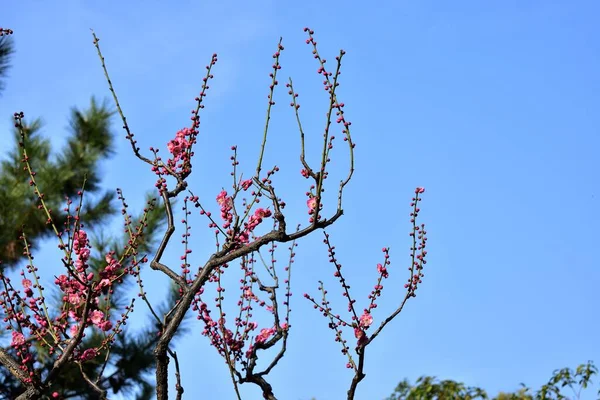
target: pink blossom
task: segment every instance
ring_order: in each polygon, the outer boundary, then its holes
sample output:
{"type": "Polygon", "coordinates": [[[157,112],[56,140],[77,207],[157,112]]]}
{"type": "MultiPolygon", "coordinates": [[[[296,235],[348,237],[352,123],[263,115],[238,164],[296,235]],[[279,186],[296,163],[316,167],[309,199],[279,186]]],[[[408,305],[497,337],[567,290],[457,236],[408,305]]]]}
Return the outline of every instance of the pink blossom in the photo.
{"type": "Polygon", "coordinates": [[[91,348],[86,350],[81,354],[80,358],[83,362],[84,361],[90,360],[94,358],[98,355],[98,351],[97,353],[96,349],[91,348]]]}
{"type": "Polygon", "coordinates": [[[110,279],[105,279],[107,278],[100,280],[99,284],[98,282],[98,287],[101,288],[107,287],[111,285],[111,283],[110,279]]]}
{"type": "Polygon", "coordinates": [[[77,306],[81,304],[82,300],[78,293],[69,293],[67,296],[67,301],[71,304],[77,306]]]}
{"type": "Polygon", "coordinates": [[[383,278],[388,278],[389,275],[387,271],[387,268],[381,264],[377,264],[377,268],[378,272],[382,275],[383,278]]]}
{"type": "Polygon", "coordinates": [[[262,329],[261,329],[260,333],[256,338],[256,342],[263,342],[267,341],[272,334],[275,333],[276,329],[274,328],[264,328],[262,329]]]}
{"type": "Polygon", "coordinates": [[[106,332],[106,331],[110,330],[113,326],[112,322],[108,320],[101,322],[98,326],[101,330],[106,332]]]}
{"type": "Polygon", "coordinates": [[[362,316],[361,314],[360,321],[360,326],[365,328],[369,327],[372,323],[373,322],[373,318],[370,313],[369,313],[366,311],[365,310],[362,316]]]}
{"type": "Polygon", "coordinates": [[[186,137],[191,136],[192,132],[189,128],[184,128],[177,132],[175,139],[171,140],[167,145],[169,151],[173,156],[173,162],[177,163],[176,162],[183,158],[183,153],[190,147],[190,143],[186,137]]]}
{"type": "Polygon", "coordinates": [[[25,290],[25,293],[27,297],[32,297],[33,295],[32,285],[32,281],[28,279],[23,279],[22,282],[23,286],[25,290]]]}
{"type": "Polygon", "coordinates": [[[417,187],[415,190],[415,191],[416,194],[420,194],[425,192],[425,188],[421,187],[417,187]]]}
{"type": "Polygon", "coordinates": [[[104,318],[104,314],[103,312],[98,310],[94,310],[91,314],[90,319],[94,325],[98,325],[101,323],[104,318]]]}
{"type": "Polygon", "coordinates": [[[87,239],[87,233],[82,229],[80,229],[77,233],[77,240],[81,242],[85,242],[87,239]]]}
{"type": "Polygon", "coordinates": [[[311,197],[311,198],[307,200],[307,205],[309,209],[309,214],[312,214],[317,206],[317,201],[316,197],[311,197]]]}
{"type": "Polygon", "coordinates": [[[227,192],[224,190],[223,190],[218,194],[216,199],[218,204],[222,206],[228,202],[227,192]]]}
{"type": "Polygon", "coordinates": [[[247,190],[252,184],[252,179],[249,179],[242,182],[241,185],[243,189],[243,190],[247,190]]]}
{"type": "Polygon", "coordinates": [[[77,325],[72,325],[70,329],[70,333],[72,337],[76,336],[77,332],[78,332],[79,326],[77,325]]]}
{"type": "Polygon", "coordinates": [[[64,285],[67,283],[68,279],[66,275],[59,275],[55,281],[55,285],[56,284],[62,287],[64,285]]]}
{"type": "Polygon", "coordinates": [[[13,331],[12,334],[12,338],[11,345],[14,346],[20,346],[24,344],[25,342],[25,338],[23,334],[19,332],[15,331],[13,331]]]}

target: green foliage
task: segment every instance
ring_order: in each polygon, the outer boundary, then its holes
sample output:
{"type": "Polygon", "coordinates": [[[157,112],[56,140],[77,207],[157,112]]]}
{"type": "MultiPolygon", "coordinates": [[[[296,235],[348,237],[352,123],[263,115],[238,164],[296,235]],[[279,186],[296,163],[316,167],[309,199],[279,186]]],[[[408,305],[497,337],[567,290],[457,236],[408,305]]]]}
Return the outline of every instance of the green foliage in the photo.
{"type": "MultiPolygon", "coordinates": [[[[106,235],[102,228],[116,212],[113,202],[116,192],[102,190],[98,164],[113,153],[113,136],[110,121],[113,114],[104,103],[100,105],[92,98],[90,107],[84,111],[73,108],[70,115],[69,134],[64,148],[53,156],[50,140],[42,136],[40,119],[34,120],[27,124],[25,145],[31,165],[36,173],[36,180],[46,203],[52,210],[56,226],[60,228],[66,220],[66,214],[63,210],[66,196],[75,199],[85,180],[84,204],[80,216],[90,236],[93,252],[89,262],[90,270],[97,274],[106,266],[104,255],[112,250],[119,259],[130,238],[126,233],[120,236],[106,235]]],[[[105,351],[93,360],[83,364],[80,370],[77,364],[67,364],[51,389],[61,393],[63,398],[95,400],[101,397],[92,391],[83,374],[104,390],[140,400],[151,400],[154,395],[153,372],[154,362],[153,349],[158,339],[159,328],[154,318],[142,332],[125,332],[117,336],[109,354],[105,351]]],[[[5,266],[14,267],[23,261],[22,250],[23,244],[19,237],[24,229],[33,248],[44,238],[54,234],[42,210],[38,210],[38,199],[29,183],[29,175],[23,168],[19,133],[15,130],[13,134],[14,146],[0,166],[0,258],[5,266]]],[[[152,252],[165,224],[165,210],[163,206],[156,206],[156,199],[148,194],[145,201],[153,207],[132,218],[132,227],[144,224],[143,234],[137,238],[136,250],[141,257],[152,252]]],[[[129,303],[128,289],[134,289],[134,278],[127,275],[122,283],[114,286],[108,301],[111,312],[120,314],[129,303]]],[[[4,369],[0,369],[0,400],[16,399],[24,390],[20,382],[4,369]]],[[[43,346],[35,346],[36,359],[40,361],[39,368],[46,373],[52,369],[53,360],[43,346]]],[[[105,339],[105,333],[92,329],[85,336],[81,349],[96,347],[105,339]]],[[[158,315],[163,315],[175,305],[179,295],[178,288],[172,285],[169,297],[157,309],[158,315]]],[[[56,289],[46,300],[56,305],[51,310],[61,310],[62,296],[56,289]]],[[[12,348],[6,348],[10,354],[15,355],[12,348]]]]}
{"type": "MultiPolygon", "coordinates": [[[[66,197],[74,198],[84,185],[86,194],[83,209],[80,214],[83,222],[92,226],[100,224],[116,212],[111,202],[115,195],[113,191],[101,191],[99,183],[98,163],[113,154],[113,135],[110,129],[110,119],[113,114],[104,103],[100,105],[92,97],[90,107],[84,111],[71,109],[70,130],[65,148],[53,158],[50,140],[41,136],[40,132],[42,124],[38,118],[25,125],[26,137],[24,144],[38,183],[43,193],[46,204],[52,209],[56,225],[61,227],[65,221],[66,215],[63,209],[66,197]]],[[[26,235],[34,250],[41,239],[54,233],[48,227],[45,215],[38,210],[38,200],[29,183],[30,179],[27,171],[23,169],[22,150],[19,145],[21,139],[18,130],[13,129],[14,146],[0,166],[0,259],[3,267],[14,266],[23,259],[22,249],[23,243],[19,240],[22,230],[26,235]]]]}
{"type": "Polygon", "coordinates": [[[7,35],[3,36],[0,36],[0,95],[5,88],[4,80],[7,76],[8,71],[10,67],[10,59],[14,51],[14,45],[12,37],[7,35]]]}
{"type": "Polygon", "coordinates": [[[411,400],[434,399],[463,399],[467,400],[482,399],[488,399],[487,393],[482,389],[474,387],[467,387],[462,383],[450,380],[439,381],[434,377],[425,376],[417,379],[416,383],[413,387],[406,379],[399,383],[394,392],[387,400],[411,400]]]}
{"type": "MultiPolygon", "coordinates": [[[[117,336],[109,354],[105,350],[93,360],[83,364],[83,373],[93,381],[98,380],[97,385],[105,390],[129,396],[137,392],[137,399],[152,399],[146,394],[155,392],[150,373],[154,365],[154,357],[152,351],[158,339],[156,324],[150,323],[146,329],[136,334],[125,332],[117,336]]],[[[52,389],[62,394],[63,398],[71,398],[91,400],[99,399],[98,394],[90,390],[89,384],[82,378],[83,374],[75,364],[68,364],[54,383],[52,389]]],[[[147,212],[145,222],[146,228],[137,249],[142,255],[151,251],[164,224],[164,207],[157,207],[147,212]]],[[[130,237],[126,234],[119,239],[114,237],[96,240],[95,251],[89,262],[90,270],[97,274],[106,264],[103,255],[110,251],[115,251],[117,259],[121,256],[122,251],[130,237]]],[[[16,398],[24,390],[19,382],[5,370],[0,369],[0,399],[5,400],[16,398]]],[[[121,284],[115,285],[110,297],[110,308],[121,313],[128,304],[126,289],[133,286],[126,280],[121,284]]],[[[42,371],[51,371],[54,359],[48,356],[46,348],[37,345],[34,349],[42,371]]],[[[105,334],[97,330],[90,330],[81,345],[82,349],[97,347],[105,338],[105,334]]],[[[178,288],[172,285],[169,298],[159,308],[160,312],[168,310],[174,306],[178,296],[178,288]]],[[[62,310],[60,294],[56,291],[54,298],[47,300],[56,303],[49,309],[62,310]]],[[[141,224],[143,213],[134,220],[134,226],[141,224]]],[[[13,349],[7,349],[11,354],[13,349]]]]}
{"type": "MultiPolygon", "coordinates": [[[[580,399],[582,390],[587,388],[592,382],[592,377],[598,374],[598,370],[591,360],[585,364],[581,364],[574,370],[567,368],[555,371],[549,381],[534,393],[530,393],[530,389],[524,386],[518,391],[511,393],[501,392],[491,400],[555,400],[580,399]],[[566,388],[570,388],[570,394],[563,394],[566,388]]],[[[450,380],[439,381],[434,377],[426,376],[419,378],[413,386],[406,379],[399,383],[394,392],[387,400],[404,400],[455,399],[467,400],[480,399],[490,399],[486,391],[476,387],[467,387],[462,383],[450,380]]],[[[597,395],[600,397],[600,390],[597,395]]]]}

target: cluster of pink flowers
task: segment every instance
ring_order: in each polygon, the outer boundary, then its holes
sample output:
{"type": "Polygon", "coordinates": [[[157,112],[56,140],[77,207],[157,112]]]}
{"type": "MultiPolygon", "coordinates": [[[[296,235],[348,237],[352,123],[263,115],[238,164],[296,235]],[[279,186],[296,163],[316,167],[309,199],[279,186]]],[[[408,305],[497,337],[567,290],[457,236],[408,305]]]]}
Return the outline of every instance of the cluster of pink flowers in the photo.
{"type": "Polygon", "coordinates": [[[366,331],[373,322],[373,318],[369,311],[365,310],[361,316],[360,315],[358,326],[354,330],[355,337],[358,339],[357,345],[361,345],[367,340],[366,331]]]}
{"type": "Polygon", "coordinates": [[[271,217],[272,213],[269,209],[257,208],[252,216],[248,220],[244,225],[244,230],[240,233],[239,237],[239,241],[245,244],[249,243],[249,236],[258,225],[263,222],[263,219],[271,217]]]}
{"type": "MultiPolygon", "coordinates": [[[[368,297],[370,302],[361,315],[356,314],[355,300],[351,298],[349,287],[342,273],[342,266],[337,260],[334,247],[329,240],[329,234],[325,233],[324,243],[328,246],[329,260],[335,267],[334,276],[338,279],[343,291],[343,295],[348,303],[348,311],[352,316],[352,321],[348,322],[338,315],[334,314],[326,297],[327,292],[321,281],[319,288],[323,296],[319,304],[311,295],[303,294],[322,315],[330,320],[329,327],[335,331],[335,341],[342,344],[342,353],[348,357],[347,368],[360,370],[350,354],[350,348],[342,335],[342,327],[351,327],[357,340],[357,347],[364,349],[377,335],[390,320],[401,311],[407,299],[415,296],[415,292],[423,277],[423,266],[426,262],[426,233],[424,224],[417,225],[416,221],[419,211],[418,204],[420,200],[419,195],[425,192],[425,188],[419,187],[415,189],[415,195],[412,199],[411,206],[413,210],[410,215],[413,228],[410,236],[414,239],[411,247],[412,265],[409,269],[410,277],[405,287],[407,291],[404,299],[397,310],[381,324],[380,328],[369,338],[366,332],[373,323],[374,319],[371,313],[377,306],[376,300],[380,297],[383,289],[382,281],[389,277],[388,267],[390,264],[388,247],[381,248],[384,255],[384,262],[377,264],[377,271],[379,275],[377,282],[368,297]]],[[[308,203],[309,209],[314,209],[315,203],[308,203]]]]}
{"type": "Polygon", "coordinates": [[[220,207],[221,217],[224,222],[223,228],[228,229],[233,221],[233,215],[232,211],[233,207],[233,199],[229,196],[225,190],[223,190],[217,195],[216,200],[220,207]]]}
{"type": "Polygon", "coordinates": [[[170,141],[167,145],[168,149],[172,156],[167,162],[168,165],[171,169],[176,170],[178,163],[183,162],[189,160],[187,152],[190,147],[193,140],[194,134],[194,130],[187,128],[183,128],[176,133],[176,137],[170,141]]]}
{"type": "MultiPolygon", "coordinates": [[[[75,274],[62,274],[57,277],[54,282],[64,294],[63,301],[70,306],[51,322],[40,310],[39,304],[44,299],[34,297],[32,280],[26,278],[22,278],[22,285],[31,311],[36,322],[35,324],[22,312],[17,313],[11,312],[15,307],[8,308],[7,321],[10,320],[22,327],[27,327],[33,337],[42,337],[46,335],[49,328],[57,334],[67,329],[73,338],[81,328],[83,308],[86,303],[88,304],[88,313],[84,328],[92,325],[103,331],[108,331],[114,328],[106,313],[98,309],[99,299],[105,289],[111,287],[121,266],[111,252],[105,257],[107,265],[99,274],[98,281],[94,284],[94,273],[87,271],[90,254],[89,240],[86,232],[82,229],[77,229],[73,236],[72,248],[77,257],[74,262],[75,274]],[[75,323],[70,324],[69,319],[75,323]]],[[[22,330],[13,330],[11,344],[14,348],[20,348],[28,342],[22,330]]],[[[94,358],[98,353],[97,349],[88,349],[79,354],[78,358],[83,361],[94,358]]],[[[10,302],[4,301],[3,306],[8,306],[10,302]]],[[[5,282],[9,282],[8,278],[4,277],[5,282]]],[[[6,298],[7,292],[2,294],[6,298]]]]}
{"type": "MultiPolygon", "coordinates": [[[[244,223],[244,227],[242,231],[237,233],[236,237],[233,239],[235,243],[244,244],[249,243],[251,234],[258,225],[262,223],[264,219],[272,216],[271,210],[262,208],[257,208],[254,212],[254,214],[249,217],[247,222],[244,223]]],[[[223,190],[217,195],[216,200],[220,207],[220,211],[221,219],[224,221],[222,226],[224,229],[228,229],[227,234],[231,236],[234,232],[231,226],[234,218],[233,213],[233,201],[232,197],[227,195],[227,191],[223,190]]],[[[251,179],[246,181],[242,182],[242,187],[249,188],[251,183],[251,179]]]]}
{"type": "Polygon", "coordinates": [[[249,179],[241,182],[241,186],[244,191],[248,190],[252,184],[252,179],[249,179]]]}
{"type": "Polygon", "coordinates": [[[377,270],[381,275],[384,278],[388,278],[389,274],[386,267],[379,263],[377,265],[377,270]]]}
{"type": "Polygon", "coordinates": [[[19,332],[15,331],[12,332],[12,337],[11,344],[14,348],[15,347],[21,346],[25,344],[25,338],[23,334],[19,332]]]}
{"type": "Polygon", "coordinates": [[[94,310],[91,314],[91,315],[90,319],[93,324],[103,331],[107,331],[111,329],[113,325],[111,321],[107,319],[105,319],[105,313],[99,310],[94,310]]]}
{"type": "Polygon", "coordinates": [[[274,327],[270,327],[272,328],[265,328],[261,329],[260,333],[257,335],[255,341],[258,343],[265,342],[278,330],[274,327]]]}
{"type": "Polygon", "coordinates": [[[373,318],[371,314],[366,310],[363,311],[365,312],[361,315],[359,323],[361,327],[365,328],[365,329],[369,327],[373,322],[373,318]]]}
{"type": "MultiPolygon", "coordinates": [[[[198,311],[198,319],[204,322],[205,326],[202,335],[207,336],[210,340],[212,344],[223,357],[227,352],[231,353],[235,359],[240,359],[242,354],[242,350],[245,344],[245,340],[248,336],[249,332],[257,328],[258,324],[254,322],[246,323],[244,329],[240,331],[233,332],[225,326],[226,321],[223,316],[217,321],[213,320],[210,314],[207,304],[202,302],[199,295],[193,303],[192,310],[198,311]]],[[[243,324],[239,324],[241,327],[243,324]]]]}
{"type": "MultiPolygon", "coordinates": [[[[162,159],[158,154],[159,150],[152,147],[149,149],[155,154],[155,159],[152,165],[152,170],[159,178],[155,185],[159,191],[167,191],[167,184],[165,176],[179,176],[189,174],[191,170],[190,160],[193,155],[191,148],[196,139],[197,130],[189,128],[184,128],[176,132],[175,138],[168,142],[167,147],[171,156],[164,165],[162,159]]],[[[193,124],[197,126],[197,121],[193,124]]]]}
{"type": "Polygon", "coordinates": [[[78,229],[80,230],[76,231],[73,240],[73,249],[78,258],[75,263],[76,268],[79,273],[84,272],[87,267],[87,265],[90,255],[90,251],[88,243],[87,233],[82,229],[78,229]]]}

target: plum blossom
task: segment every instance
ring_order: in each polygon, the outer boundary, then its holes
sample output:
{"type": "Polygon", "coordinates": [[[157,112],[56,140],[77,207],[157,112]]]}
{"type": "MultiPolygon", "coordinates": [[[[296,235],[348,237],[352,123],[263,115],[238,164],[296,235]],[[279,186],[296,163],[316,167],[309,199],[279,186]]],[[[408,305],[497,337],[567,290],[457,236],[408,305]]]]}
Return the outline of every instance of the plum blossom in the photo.
{"type": "Polygon", "coordinates": [[[248,189],[252,184],[252,179],[249,179],[242,182],[241,185],[244,191],[248,190],[248,189]]]}
{"type": "Polygon", "coordinates": [[[364,328],[368,328],[372,323],[373,322],[373,318],[372,315],[365,310],[363,314],[360,318],[360,326],[364,328]]]}
{"type": "Polygon", "coordinates": [[[22,284],[25,290],[25,293],[27,297],[32,297],[33,295],[32,285],[32,281],[28,279],[23,279],[22,282],[22,284]]]}
{"type": "Polygon", "coordinates": [[[108,320],[107,320],[99,323],[98,326],[102,331],[106,331],[110,330],[113,326],[112,322],[108,320]]]}
{"type": "Polygon", "coordinates": [[[98,355],[98,353],[96,349],[90,348],[91,349],[87,349],[81,354],[80,359],[82,361],[86,361],[90,360],[94,358],[98,355]]]}
{"type": "Polygon", "coordinates": [[[381,264],[378,263],[377,266],[377,271],[381,274],[383,278],[388,278],[389,274],[386,267],[381,264]]]}
{"type": "Polygon", "coordinates": [[[78,331],[79,327],[77,324],[70,326],[70,332],[71,336],[76,336],[76,335],[78,331]]]}
{"type": "Polygon", "coordinates": [[[173,163],[177,163],[178,161],[182,159],[183,153],[190,147],[190,143],[187,138],[191,136],[192,130],[188,128],[184,128],[176,133],[175,139],[171,140],[167,145],[169,151],[173,156],[173,163]]]}
{"type": "Polygon", "coordinates": [[[274,334],[277,330],[274,328],[265,328],[261,329],[260,333],[256,338],[256,342],[264,342],[268,340],[270,336],[274,334]]]}
{"type": "Polygon", "coordinates": [[[12,334],[11,346],[20,346],[24,344],[25,342],[25,338],[23,334],[19,332],[13,331],[12,334]]]}
{"type": "Polygon", "coordinates": [[[98,310],[94,310],[91,314],[90,319],[94,325],[98,325],[101,323],[104,318],[104,314],[103,312],[98,310]]]}
{"type": "Polygon", "coordinates": [[[307,205],[309,209],[309,214],[312,214],[317,206],[317,201],[316,197],[311,197],[311,198],[307,200],[307,205]]]}

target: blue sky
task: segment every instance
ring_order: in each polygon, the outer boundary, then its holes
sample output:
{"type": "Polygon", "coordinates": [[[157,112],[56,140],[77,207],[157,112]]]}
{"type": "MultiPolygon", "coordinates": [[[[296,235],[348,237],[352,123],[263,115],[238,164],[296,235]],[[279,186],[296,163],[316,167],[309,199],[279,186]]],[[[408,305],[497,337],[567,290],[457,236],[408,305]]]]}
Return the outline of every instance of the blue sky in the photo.
{"type": "MultiPolygon", "coordinates": [[[[520,382],[539,388],[555,369],[600,359],[598,318],[600,194],[598,149],[600,145],[600,46],[597,19],[600,6],[594,1],[472,1],[282,2],[261,0],[250,2],[93,2],[64,1],[59,4],[33,2],[5,5],[0,25],[14,29],[17,52],[0,105],[0,138],[6,144],[14,110],[45,119],[45,131],[59,147],[63,143],[69,107],[87,107],[91,95],[109,96],[88,28],[96,30],[122,105],[142,148],[163,146],[187,121],[211,53],[220,55],[202,119],[202,130],[191,188],[206,198],[215,197],[222,186],[229,186],[229,146],[237,144],[247,176],[253,170],[263,127],[272,54],[280,35],[284,37],[281,77],[292,76],[300,95],[303,117],[315,158],[327,101],[302,30],[305,25],[315,29],[321,52],[332,60],[340,47],[347,50],[339,94],[352,125],[356,148],[356,173],[345,196],[345,215],[330,231],[356,298],[365,300],[374,282],[382,246],[391,246],[391,276],[375,316],[376,323],[399,303],[408,262],[409,202],[415,186],[426,186],[421,216],[429,231],[429,260],[418,296],[367,350],[367,377],[360,386],[357,399],[381,399],[390,394],[399,380],[427,374],[457,380],[494,391],[516,389],[520,382]]],[[[293,279],[292,332],[288,354],[270,377],[277,395],[284,400],[342,399],[352,377],[325,321],[301,296],[305,291],[316,295],[317,280],[325,279],[339,311],[345,310],[319,233],[299,243],[293,279]]],[[[294,118],[281,86],[265,162],[282,168],[276,183],[290,206],[289,221],[304,221],[306,181],[299,178],[299,141],[294,118]]],[[[200,326],[191,322],[193,332],[178,343],[187,398],[235,399],[226,367],[200,331],[200,326]]],[[[155,182],[152,173],[134,160],[120,131],[117,154],[103,166],[106,187],[122,187],[131,205],[141,207],[144,191],[155,182]]],[[[195,265],[201,265],[213,247],[204,220],[196,220],[195,265]]],[[[164,294],[164,279],[148,269],[144,277],[156,301],[164,294]]],[[[333,174],[343,172],[347,161],[341,146],[335,150],[333,174]]],[[[59,259],[47,248],[37,256],[51,265],[59,259]]],[[[242,387],[246,399],[260,398],[254,387],[242,387]]],[[[175,246],[167,255],[177,265],[180,249],[175,246]]]]}

